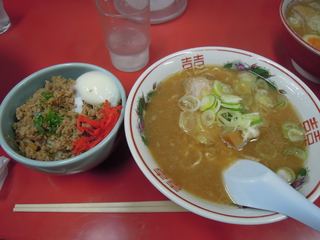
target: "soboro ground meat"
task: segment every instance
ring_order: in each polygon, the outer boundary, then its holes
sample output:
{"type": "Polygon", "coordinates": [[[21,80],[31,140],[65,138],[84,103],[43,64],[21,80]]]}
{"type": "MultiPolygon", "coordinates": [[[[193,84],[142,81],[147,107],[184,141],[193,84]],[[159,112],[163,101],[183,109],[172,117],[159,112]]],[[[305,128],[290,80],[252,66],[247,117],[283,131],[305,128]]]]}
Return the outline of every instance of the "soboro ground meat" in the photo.
{"type": "MultiPolygon", "coordinates": [[[[15,134],[15,138],[14,142],[19,149],[20,154],[28,158],[41,161],[53,161],[66,159],[72,157],[71,153],[73,148],[72,141],[76,141],[83,134],[76,128],[76,121],[79,115],[75,110],[74,100],[75,96],[74,89],[75,81],[71,79],[66,79],[60,76],[52,77],[51,81],[45,81],[45,87],[36,91],[32,97],[23,105],[16,110],[16,114],[17,122],[13,124],[15,134]]],[[[94,106],[84,103],[81,114],[88,118],[100,120],[98,111],[104,108],[102,103],[101,106],[94,106]]]]}

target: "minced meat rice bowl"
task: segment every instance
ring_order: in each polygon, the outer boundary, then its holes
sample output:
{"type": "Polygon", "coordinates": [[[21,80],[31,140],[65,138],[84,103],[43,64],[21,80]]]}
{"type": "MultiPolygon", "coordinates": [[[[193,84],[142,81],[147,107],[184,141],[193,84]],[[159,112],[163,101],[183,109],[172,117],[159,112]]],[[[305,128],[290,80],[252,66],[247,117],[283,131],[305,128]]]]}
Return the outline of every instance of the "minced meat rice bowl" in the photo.
{"type": "MultiPolygon", "coordinates": [[[[76,106],[75,101],[76,95],[74,90],[75,80],[70,79],[66,79],[60,76],[54,76],[50,81],[46,81],[45,87],[38,90],[21,107],[17,108],[16,113],[17,122],[13,124],[15,135],[14,143],[18,148],[20,154],[28,158],[41,161],[53,161],[66,159],[77,155],[89,149],[81,148],[75,144],[81,145],[85,142],[96,141],[91,147],[99,143],[109,132],[97,133],[105,130],[99,128],[100,121],[109,117],[104,117],[104,108],[108,108],[108,102],[95,106],[83,102],[82,110],[80,113],[75,110],[76,106]],[[94,129],[96,135],[100,134],[100,140],[91,135],[94,129]],[[79,122],[80,115],[84,120],[79,122]],[[80,138],[83,138],[83,142],[79,142],[80,138]]],[[[123,107],[119,105],[114,111],[118,114],[113,121],[108,121],[108,124],[114,124],[110,129],[114,126],[119,116],[119,111],[123,107]]]]}

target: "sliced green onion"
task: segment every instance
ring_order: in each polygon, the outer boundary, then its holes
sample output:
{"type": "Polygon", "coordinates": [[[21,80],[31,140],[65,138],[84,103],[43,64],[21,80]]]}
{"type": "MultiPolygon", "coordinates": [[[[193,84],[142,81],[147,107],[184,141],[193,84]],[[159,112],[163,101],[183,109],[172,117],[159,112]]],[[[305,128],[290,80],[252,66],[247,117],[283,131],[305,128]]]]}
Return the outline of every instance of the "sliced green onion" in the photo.
{"type": "Polygon", "coordinates": [[[240,78],[242,82],[249,83],[254,83],[256,81],[257,77],[257,76],[249,72],[243,71],[242,71],[238,73],[238,77],[240,78]]]}
{"type": "Polygon", "coordinates": [[[244,109],[244,105],[241,103],[229,103],[221,102],[221,106],[229,109],[235,111],[242,111],[244,109]]]}
{"type": "Polygon", "coordinates": [[[242,96],[242,101],[241,101],[245,106],[249,106],[252,105],[253,101],[253,99],[251,95],[242,95],[241,98],[242,96]]]}
{"type": "Polygon", "coordinates": [[[251,121],[249,119],[245,119],[243,117],[239,124],[240,127],[244,129],[248,128],[251,124],[251,121]]]}
{"type": "Polygon", "coordinates": [[[50,99],[52,96],[53,98],[53,92],[42,92],[41,95],[46,99],[41,100],[40,103],[43,103],[50,99]]]}
{"type": "Polygon", "coordinates": [[[193,112],[199,109],[199,108],[201,104],[200,100],[196,97],[192,95],[186,95],[182,97],[181,97],[178,102],[180,108],[185,111],[193,112]]]}
{"type": "Polygon", "coordinates": [[[287,106],[287,102],[286,98],[282,95],[279,97],[279,104],[278,102],[275,106],[279,108],[283,108],[287,106]]]}
{"type": "Polygon", "coordinates": [[[284,149],[283,148],[282,154],[285,156],[295,156],[301,159],[302,160],[306,160],[307,158],[307,154],[305,150],[299,147],[293,146],[289,146],[284,149]]]}
{"type": "Polygon", "coordinates": [[[251,121],[251,125],[255,125],[261,123],[263,120],[263,118],[261,117],[255,120],[251,121]]]}
{"type": "Polygon", "coordinates": [[[251,92],[251,84],[243,81],[242,81],[240,82],[239,82],[234,85],[234,89],[235,89],[237,93],[242,94],[247,94],[251,92]]]}
{"type": "Polygon", "coordinates": [[[213,94],[209,94],[208,96],[210,99],[210,105],[208,109],[213,109],[217,103],[217,99],[213,94]]]}
{"type": "Polygon", "coordinates": [[[260,117],[259,113],[249,113],[247,114],[243,114],[242,117],[244,119],[249,119],[252,126],[253,125],[254,125],[262,122],[263,120],[261,116],[260,117]]]}
{"type": "Polygon", "coordinates": [[[317,15],[313,16],[307,20],[307,22],[308,26],[314,30],[318,30],[318,27],[320,23],[320,15],[317,15]]]}
{"type": "Polygon", "coordinates": [[[269,91],[265,89],[257,89],[256,98],[258,98],[260,96],[268,96],[269,95],[269,91]]]}
{"type": "Polygon", "coordinates": [[[41,95],[47,99],[49,99],[53,96],[53,92],[42,92],[41,95]]]}
{"type": "Polygon", "coordinates": [[[305,133],[303,129],[298,123],[294,122],[286,122],[282,124],[281,127],[285,137],[289,139],[290,141],[295,142],[299,142],[304,141],[305,137],[305,133]]]}
{"type": "Polygon", "coordinates": [[[268,89],[268,84],[265,80],[261,79],[258,79],[256,82],[257,86],[260,88],[264,89],[268,89]]]}
{"type": "Polygon", "coordinates": [[[223,83],[218,80],[216,80],[214,81],[213,90],[214,94],[218,97],[220,97],[224,94],[232,94],[232,87],[230,85],[223,83]]]}
{"type": "Polygon", "coordinates": [[[296,147],[294,146],[287,146],[287,147],[283,149],[282,153],[284,156],[288,156],[295,155],[296,151],[296,147]]]}
{"type": "Polygon", "coordinates": [[[286,134],[287,134],[288,130],[292,128],[297,128],[299,129],[300,127],[298,123],[294,122],[284,122],[281,127],[282,127],[283,132],[286,134]]]}
{"type": "Polygon", "coordinates": [[[307,154],[305,150],[299,147],[296,147],[296,151],[295,156],[296,156],[302,160],[306,160],[307,158],[307,154]]]}
{"type": "Polygon", "coordinates": [[[296,178],[296,176],[294,172],[291,168],[287,167],[282,167],[276,170],[276,174],[280,177],[285,181],[290,184],[294,182],[296,178]]]}
{"type": "Polygon", "coordinates": [[[217,114],[217,118],[225,125],[229,127],[237,127],[239,124],[241,120],[241,113],[237,111],[233,111],[228,109],[220,109],[217,114]]]}
{"type": "Polygon", "coordinates": [[[216,116],[214,111],[212,110],[208,110],[204,111],[201,115],[201,119],[203,124],[208,127],[212,126],[215,120],[216,116]]]}
{"type": "Polygon", "coordinates": [[[286,101],[282,100],[277,104],[275,105],[276,107],[281,108],[285,107],[286,105],[286,101]]]}
{"type": "Polygon", "coordinates": [[[39,132],[43,135],[51,136],[51,135],[55,134],[58,128],[61,124],[64,117],[58,112],[54,111],[49,107],[47,110],[47,116],[45,117],[43,117],[41,112],[37,112],[35,115],[35,119],[33,119],[33,121],[34,125],[39,132]],[[50,129],[44,128],[43,129],[43,124],[45,124],[50,129]]]}
{"type": "Polygon", "coordinates": [[[201,111],[205,111],[206,110],[211,109],[215,106],[216,102],[217,101],[215,96],[212,94],[208,94],[210,95],[204,96],[201,100],[201,102],[199,110],[201,111]]]}
{"type": "Polygon", "coordinates": [[[41,125],[43,124],[39,121],[35,120],[33,120],[33,122],[36,128],[42,135],[46,135],[46,133],[44,129],[43,129],[41,125]]]}
{"type": "Polygon", "coordinates": [[[242,130],[242,134],[245,142],[246,141],[249,139],[257,138],[259,135],[259,131],[256,127],[250,126],[242,130]]]}
{"type": "Polygon", "coordinates": [[[216,98],[216,104],[214,108],[215,109],[211,109],[216,113],[220,110],[221,104],[221,103],[220,99],[216,98]]]}
{"type": "Polygon", "coordinates": [[[303,130],[302,129],[292,128],[288,130],[287,135],[290,141],[295,142],[301,142],[305,140],[305,134],[303,130]]]}
{"type": "Polygon", "coordinates": [[[290,26],[295,27],[300,27],[301,25],[301,21],[298,21],[300,20],[294,17],[290,17],[287,19],[287,23],[288,22],[290,26]]]}
{"type": "MultiPolygon", "coordinates": [[[[242,137],[246,140],[256,138],[259,136],[259,127],[263,120],[259,113],[249,113],[243,114],[243,109],[250,110],[244,103],[252,104],[253,100],[251,95],[245,95],[239,96],[233,94],[233,89],[231,85],[222,82],[218,80],[214,80],[213,87],[204,89],[201,94],[201,101],[198,97],[191,95],[186,95],[179,99],[179,107],[186,113],[180,115],[179,125],[185,132],[192,131],[194,123],[198,124],[202,131],[206,131],[204,127],[210,127],[215,123],[223,127],[228,130],[234,131],[236,130],[241,131],[242,137]],[[198,110],[203,112],[195,117],[189,115],[198,110]],[[214,94],[209,94],[211,90],[214,94]]],[[[251,74],[241,74],[240,80],[242,85],[248,85],[257,84],[261,87],[255,87],[256,94],[255,99],[260,100],[260,103],[268,107],[273,106],[275,101],[269,96],[269,92],[265,89],[268,87],[268,82],[261,80],[257,80],[256,76],[250,73],[251,74]]],[[[205,136],[200,135],[196,138],[202,143],[206,143],[208,141],[205,136]]]]}
{"type": "Polygon", "coordinates": [[[275,104],[274,105],[274,100],[270,97],[265,95],[261,95],[257,98],[257,102],[265,107],[269,108],[274,106],[275,104]]]}
{"type": "Polygon", "coordinates": [[[220,98],[222,102],[227,103],[238,103],[243,99],[240,97],[235,95],[229,94],[222,94],[220,98]]]}
{"type": "Polygon", "coordinates": [[[201,100],[201,102],[199,110],[202,111],[203,111],[209,108],[210,104],[210,98],[208,96],[204,96],[201,100]]]}

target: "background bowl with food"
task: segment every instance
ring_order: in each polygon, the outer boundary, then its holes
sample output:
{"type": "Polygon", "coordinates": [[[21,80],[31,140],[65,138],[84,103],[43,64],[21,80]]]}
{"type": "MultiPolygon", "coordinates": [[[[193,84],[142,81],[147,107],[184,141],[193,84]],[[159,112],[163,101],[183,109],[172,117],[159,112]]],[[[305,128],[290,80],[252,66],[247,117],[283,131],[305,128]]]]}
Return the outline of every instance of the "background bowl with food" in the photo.
{"type": "Polygon", "coordinates": [[[320,84],[320,67],[319,69],[320,61],[320,2],[316,0],[298,1],[300,0],[282,0],[280,7],[280,15],[283,25],[283,37],[288,51],[291,56],[293,65],[298,72],[304,77],[313,82],[320,84]]]}
{"type": "Polygon", "coordinates": [[[104,161],[112,151],[121,135],[121,128],[124,116],[124,109],[126,102],[126,96],[123,86],[115,76],[103,68],[94,65],[83,63],[66,63],[48,67],[38,71],[25,78],[12,89],[3,100],[0,110],[0,137],[1,145],[6,153],[16,161],[31,169],[42,172],[56,174],[70,174],[89,170],[104,161]]]}
{"type": "Polygon", "coordinates": [[[234,204],[225,190],[222,174],[224,170],[240,158],[258,161],[277,173],[286,181],[298,190],[312,202],[320,195],[319,183],[320,177],[317,173],[320,168],[318,157],[320,153],[317,139],[320,102],[317,98],[301,80],[290,72],[272,61],[256,54],[237,49],[221,47],[199,47],[178,52],[165,57],[151,66],[142,74],[133,87],[129,95],[125,115],[125,133],[129,147],[138,166],[153,185],[174,202],[195,213],[208,218],[223,222],[238,224],[263,224],[277,221],[287,218],[284,215],[272,212],[240,207],[234,204]]]}

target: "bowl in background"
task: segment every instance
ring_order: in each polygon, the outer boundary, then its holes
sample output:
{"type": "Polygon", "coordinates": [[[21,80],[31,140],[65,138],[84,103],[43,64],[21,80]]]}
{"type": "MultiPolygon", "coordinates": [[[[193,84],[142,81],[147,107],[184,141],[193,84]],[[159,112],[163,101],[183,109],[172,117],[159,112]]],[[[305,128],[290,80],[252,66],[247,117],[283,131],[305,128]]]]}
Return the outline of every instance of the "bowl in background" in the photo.
{"type": "MultiPolygon", "coordinates": [[[[161,192],[170,199],[181,206],[192,212],[207,218],[227,223],[250,225],[269,223],[285,219],[285,215],[273,212],[247,208],[241,208],[216,204],[199,198],[178,187],[173,184],[171,179],[163,172],[161,168],[153,158],[141,135],[138,112],[139,112],[139,100],[142,96],[146,96],[153,90],[156,85],[173,74],[193,66],[212,65],[223,65],[230,62],[241,62],[249,66],[258,66],[268,70],[272,76],[270,79],[277,84],[278,88],[286,92],[287,96],[296,108],[304,123],[307,125],[312,121],[319,122],[319,115],[320,103],[318,99],[308,87],[296,76],[281,66],[274,62],[261,56],[245,51],[231,48],[221,47],[201,47],[185,50],[172,54],[158,61],[149,67],[139,78],[134,85],[128,97],[124,121],[126,138],[131,152],[138,166],[150,182],[161,192]]],[[[309,174],[310,178],[299,191],[311,201],[314,202],[320,193],[319,180],[320,162],[318,158],[320,153],[319,142],[314,137],[319,131],[318,125],[307,130],[309,154],[309,159],[305,166],[310,170],[309,174]]]]}
{"type": "Polygon", "coordinates": [[[14,132],[12,128],[12,125],[16,120],[15,116],[17,108],[23,105],[29,97],[33,95],[38,89],[43,88],[45,84],[45,80],[50,80],[52,76],[61,76],[67,79],[71,78],[75,80],[82,74],[89,71],[100,71],[111,77],[119,89],[123,107],[125,107],[126,101],[126,96],[125,91],[121,83],[113,74],[102,68],[94,65],[83,63],[65,63],[48,67],[38,71],[25,78],[14,87],[7,95],[1,104],[0,111],[0,139],[1,145],[5,152],[12,158],[19,163],[33,170],[45,173],[58,174],[71,174],[86,171],[94,167],[103,162],[107,158],[114,148],[119,137],[121,137],[121,129],[124,117],[124,108],[122,109],[121,114],[116,124],[113,129],[106,138],[93,148],[86,152],[72,158],[63,160],[50,162],[33,160],[25,157],[16,152],[17,150],[12,141],[7,141],[7,135],[14,139],[14,132]]]}
{"type": "Polygon", "coordinates": [[[318,84],[320,84],[320,51],[316,49],[304,41],[299,35],[295,33],[286,20],[286,13],[289,7],[294,3],[298,2],[298,0],[283,0],[280,5],[280,16],[283,26],[283,38],[287,49],[291,57],[291,60],[294,67],[302,76],[309,80],[318,84]]]}
{"type": "Polygon", "coordinates": [[[156,0],[150,0],[150,20],[151,24],[158,24],[169,21],[181,15],[185,10],[187,6],[187,0],[164,0],[160,1],[156,0]]]}

